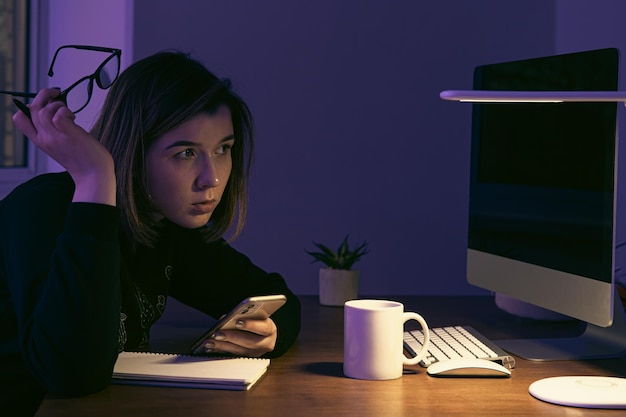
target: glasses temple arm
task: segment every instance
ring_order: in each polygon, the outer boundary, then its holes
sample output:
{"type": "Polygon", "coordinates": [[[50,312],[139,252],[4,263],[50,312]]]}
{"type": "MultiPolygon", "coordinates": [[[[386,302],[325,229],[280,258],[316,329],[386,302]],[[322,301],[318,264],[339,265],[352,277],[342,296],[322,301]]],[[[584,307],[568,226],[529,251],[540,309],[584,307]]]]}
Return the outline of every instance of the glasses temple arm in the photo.
{"type": "Polygon", "coordinates": [[[0,90],[0,94],[5,94],[10,95],[15,97],[19,97],[32,98],[36,97],[37,93],[21,92],[12,91],[0,90]]]}

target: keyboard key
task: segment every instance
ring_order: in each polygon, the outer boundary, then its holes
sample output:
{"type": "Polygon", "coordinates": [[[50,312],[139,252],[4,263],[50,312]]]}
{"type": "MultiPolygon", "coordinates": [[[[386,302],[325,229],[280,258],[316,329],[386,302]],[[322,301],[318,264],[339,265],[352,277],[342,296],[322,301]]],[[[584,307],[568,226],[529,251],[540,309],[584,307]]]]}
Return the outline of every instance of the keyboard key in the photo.
{"type": "MultiPolygon", "coordinates": [[[[430,343],[428,351],[420,365],[426,367],[435,362],[455,358],[467,357],[484,358],[492,358],[509,355],[484,336],[469,326],[448,326],[446,327],[436,328],[430,329],[431,337],[430,343]]],[[[424,336],[421,330],[404,331],[404,342],[406,350],[413,356],[422,348],[424,340],[424,336]]]]}

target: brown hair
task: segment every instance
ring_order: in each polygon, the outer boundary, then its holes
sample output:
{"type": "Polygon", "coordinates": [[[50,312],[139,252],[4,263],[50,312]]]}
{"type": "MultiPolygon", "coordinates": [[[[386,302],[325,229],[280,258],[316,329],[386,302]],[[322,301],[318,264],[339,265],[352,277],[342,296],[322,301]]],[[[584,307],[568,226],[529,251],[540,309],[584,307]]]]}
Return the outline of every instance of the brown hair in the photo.
{"type": "Polygon", "coordinates": [[[232,171],[221,201],[202,233],[208,241],[219,239],[237,219],[231,239],[235,238],[241,231],[245,222],[248,180],[253,154],[253,121],[248,107],[232,89],[230,81],[218,78],[200,63],[184,53],[175,51],[154,54],[137,62],[126,69],[111,87],[98,118],[90,132],[113,154],[117,179],[117,201],[121,211],[123,226],[136,242],[152,247],[159,235],[159,224],[149,215],[156,210],[147,190],[144,155],[155,139],[203,111],[213,115],[220,106],[227,106],[230,110],[236,139],[232,151],[232,171]]]}

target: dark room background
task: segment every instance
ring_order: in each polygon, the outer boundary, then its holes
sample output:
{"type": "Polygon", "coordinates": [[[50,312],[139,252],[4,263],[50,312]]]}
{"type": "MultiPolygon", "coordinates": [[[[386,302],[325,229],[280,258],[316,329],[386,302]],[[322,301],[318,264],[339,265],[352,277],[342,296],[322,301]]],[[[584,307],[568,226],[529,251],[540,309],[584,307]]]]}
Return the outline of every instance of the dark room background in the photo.
{"type": "MultiPolygon", "coordinates": [[[[74,26],[48,24],[46,41],[52,51],[61,43],[91,43],[124,48],[123,65],[162,49],[178,49],[189,52],[219,75],[230,78],[255,115],[257,151],[252,179],[248,221],[244,233],[233,244],[264,269],[281,273],[297,294],[317,294],[317,265],[304,251],[313,248],[313,240],[336,247],[347,233],[352,244],[366,240],[370,245],[370,253],[354,266],[362,272],[361,294],[371,295],[392,294],[482,294],[465,282],[465,264],[470,125],[471,105],[439,100],[442,89],[471,89],[473,69],[476,65],[611,46],[626,50],[626,1],[540,0],[511,1],[491,0],[345,0],[235,0],[112,0],[104,6],[77,0],[58,0],[44,10],[49,23],[80,16],[74,26]]],[[[623,126],[624,108],[620,112],[623,126]]]]}

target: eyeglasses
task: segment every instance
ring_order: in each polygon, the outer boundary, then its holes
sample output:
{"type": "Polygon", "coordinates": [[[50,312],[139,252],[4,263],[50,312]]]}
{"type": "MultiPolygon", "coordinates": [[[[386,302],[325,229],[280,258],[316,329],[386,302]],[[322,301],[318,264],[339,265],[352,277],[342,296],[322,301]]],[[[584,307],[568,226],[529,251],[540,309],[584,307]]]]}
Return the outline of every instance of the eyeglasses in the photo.
{"type": "MultiPolygon", "coordinates": [[[[107,52],[111,54],[101,63],[93,74],[81,78],[59,94],[56,99],[64,102],[70,110],[75,114],[85,108],[89,102],[92,96],[94,80],[99,88],[103,89],[107,89],[112,85],[119,75],[121,50],[120,49],[83,45],[66,45],[58,48],[54,55],[47,74],[51,78],[54,74],[53,69],[59,52],[64,49],[69,48],[102,52],[107,52]]],[[[34,98],[37,93],[20,92],[0,90],[0,94],[6,94],[16,97],[34,98]]],[[[16,106],[30,117],[30,112],[27,106],[21,101],[14,99],[16,106]]]]}

